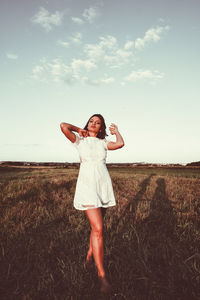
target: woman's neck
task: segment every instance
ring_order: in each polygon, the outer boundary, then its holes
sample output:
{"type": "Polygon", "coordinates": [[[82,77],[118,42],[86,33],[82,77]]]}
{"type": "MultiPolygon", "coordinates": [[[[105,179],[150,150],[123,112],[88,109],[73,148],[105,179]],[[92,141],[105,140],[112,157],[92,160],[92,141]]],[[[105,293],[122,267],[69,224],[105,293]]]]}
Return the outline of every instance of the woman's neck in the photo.
{"type": "Polygon", "coordinates": [[[91,132],[90,131],[88,136],[91,137],[97,137],[97,133],[91,132]]]}

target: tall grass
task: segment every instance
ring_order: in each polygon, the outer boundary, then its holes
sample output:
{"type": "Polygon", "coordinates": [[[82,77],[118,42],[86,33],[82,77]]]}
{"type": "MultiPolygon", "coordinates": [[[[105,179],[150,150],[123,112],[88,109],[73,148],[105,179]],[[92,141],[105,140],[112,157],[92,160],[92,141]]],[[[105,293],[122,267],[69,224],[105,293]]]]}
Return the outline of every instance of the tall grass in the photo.
{"type": "MultiPolygon", "coordinates": [[[[104,221],[105,267],[113,289],[108,299],[135,299],[139,300],[154,299],[200,299],[200,235],[199,231],[200,199],[200,178],[192,173],[171,174],[159,173],[155,170],[151,173],[145,169],[141,172],[135,172],[131,169],[124,169],[110,168],[110,173],[118,206],[107,209],[104,221]]],[[[83,265],[88,247],[90,228],[88,222],[83,212],[78,211],[73,208],[73,199],[78,171],[77,169],[36,169],[24,168],[18,169],[0,168],[0,223],[1,242],[0,249],[0,289],[1,299],[99,299],[99,292],[95,266],[90,273],[84,271],[83,265]]]]}

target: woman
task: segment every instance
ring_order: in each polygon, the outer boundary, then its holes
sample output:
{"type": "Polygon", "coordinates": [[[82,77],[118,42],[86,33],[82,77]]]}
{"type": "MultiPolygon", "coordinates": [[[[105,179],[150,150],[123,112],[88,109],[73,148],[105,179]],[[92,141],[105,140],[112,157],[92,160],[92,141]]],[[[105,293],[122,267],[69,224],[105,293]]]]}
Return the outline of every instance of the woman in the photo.
{"type": "Polygon", "coordinates": [[[80,168],[76,188],[74,200],[74,207],[79,210],[84,210],[90,223],[91,229],[89,248],[86,259],[85,266],[88,270],[92,263],[92,258],[94,258],[98,273],[100,284],[100,291],[104,293],[108,292],[110,290],[110,286],[107,280],[103,264],[103,258],[104,254],[103,245],[103,220],[102,213],[104,208],[110,207],[116,205],[112,184],[106,165],[106,158],[107,150],[114,150],[124,147],[124,142],[122,137],[120,134],[116,125],[112,123],[109,129],[111,134],[116,136],[116,141],[112,142],[105,139],[106,133],[106,127],[104,119],[101,114],[94,114],[88,121],[84,129],[75,126],[67,123],[61,123],[60,126],[62,131],[67,138],[74,144],[78,151],[80,156],[80,168]],[[74,133],[76,131],[78,135],[74,133]]]}

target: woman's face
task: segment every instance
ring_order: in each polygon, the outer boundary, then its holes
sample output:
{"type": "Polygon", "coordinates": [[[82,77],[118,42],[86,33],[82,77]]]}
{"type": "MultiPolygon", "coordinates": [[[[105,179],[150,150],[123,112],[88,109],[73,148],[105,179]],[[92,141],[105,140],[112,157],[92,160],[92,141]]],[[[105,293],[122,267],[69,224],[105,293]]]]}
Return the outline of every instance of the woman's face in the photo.
{"type": "Polygon", "coordinates": [[[96,133],[97,135],[101,127],[101,119],[99,117],[95,116],[91,118],[90,119],[88,125],[88,129],[89,133],[90,131],[96,133]]]}

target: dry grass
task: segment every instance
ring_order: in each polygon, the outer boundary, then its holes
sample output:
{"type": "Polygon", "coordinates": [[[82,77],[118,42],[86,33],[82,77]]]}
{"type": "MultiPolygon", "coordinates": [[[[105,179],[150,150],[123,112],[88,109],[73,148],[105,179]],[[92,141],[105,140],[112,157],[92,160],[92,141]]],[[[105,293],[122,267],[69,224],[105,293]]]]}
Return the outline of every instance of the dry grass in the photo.
{"type": "MultiPolygon", "coordinates": [[[[179,170],[157,170],[140,170],[111,168],[110,172],[117,202],[117,206],[107,210],[105,217],[105,262],[107,273],[114,289],[108,299],[135,299],[139,300],[154,299],[200,299],[199,285],[200,281],[200,235],[199,231],[200,199],[200,181],[198,172],[179,170]]],[[[83,266],[88,246],[89,232],[89,225],[83,212],[76,211],[72,205],[78,171],[77,169],[0,168],[0,206],[1,237],[0,254],[1,284],[0,289],[1,299],[98,299],[98,287],[95,267],[90,274],[85,272],[83,266]]]]}

